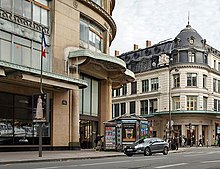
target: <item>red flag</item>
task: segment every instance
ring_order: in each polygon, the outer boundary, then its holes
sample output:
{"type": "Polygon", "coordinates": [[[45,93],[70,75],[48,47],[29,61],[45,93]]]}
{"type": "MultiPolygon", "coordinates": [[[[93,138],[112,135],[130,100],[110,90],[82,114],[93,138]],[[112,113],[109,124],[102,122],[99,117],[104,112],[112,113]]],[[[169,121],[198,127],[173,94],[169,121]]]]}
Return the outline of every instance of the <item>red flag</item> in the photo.
{"type": "Polygon", "coordinates": [[[46,42],[44,33],[42,30],[42,57],[46,58],[46,42]]]}

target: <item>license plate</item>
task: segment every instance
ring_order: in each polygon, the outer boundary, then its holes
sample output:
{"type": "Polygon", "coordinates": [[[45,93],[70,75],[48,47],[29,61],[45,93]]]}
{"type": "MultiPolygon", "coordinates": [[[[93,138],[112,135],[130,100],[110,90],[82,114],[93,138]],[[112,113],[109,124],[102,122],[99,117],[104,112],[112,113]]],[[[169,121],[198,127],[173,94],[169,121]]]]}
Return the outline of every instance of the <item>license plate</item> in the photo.
{"type": "Polygon", "coordinates": [[[127,149],[127,151],[133,151],[133,149],[127,149]]]}

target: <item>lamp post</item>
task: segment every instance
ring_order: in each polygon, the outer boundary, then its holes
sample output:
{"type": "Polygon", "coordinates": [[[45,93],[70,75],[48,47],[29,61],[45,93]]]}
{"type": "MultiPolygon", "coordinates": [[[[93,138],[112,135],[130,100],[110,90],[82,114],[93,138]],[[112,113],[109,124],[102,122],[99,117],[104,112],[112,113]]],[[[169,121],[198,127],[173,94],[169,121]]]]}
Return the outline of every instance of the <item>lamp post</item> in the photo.
{"type": "Polygon", "coordinates": [[[168,100],[169,104],[169,145],[171,149],[171,135],[172,127],[171,120],[172,122],[171,115],[171,62],[172,58],[169,58],[169,65],[168,70],[169,68],[168,72],[169,70],[169,82],[168,83],[169,87],[168,91],[169,89],[169,94],[168,92],[169,98],[168,100]]]}
{"type": "Polygon", "coordinates": [[[169,67],[169,145],[171,149],[171,132],[172,128],[171,123],[171,72],[169,67]]]}

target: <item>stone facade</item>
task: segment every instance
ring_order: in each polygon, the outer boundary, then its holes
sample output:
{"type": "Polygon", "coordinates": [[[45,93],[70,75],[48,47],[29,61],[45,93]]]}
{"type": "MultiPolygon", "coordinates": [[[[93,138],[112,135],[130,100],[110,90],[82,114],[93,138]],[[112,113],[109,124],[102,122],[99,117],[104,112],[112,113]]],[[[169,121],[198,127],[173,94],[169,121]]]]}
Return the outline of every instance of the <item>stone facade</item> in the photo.
{"type": "MultiPolygon", "coordinates": [[[[103,123],[111,118],[111,90],[127,82],[134,80],[134,74],[130,71],[126,69],[126,64],[118,58],[113,56],[109,56],[109,47],[115,36],[116,32],[116,26],[111,16],[115,4],[115,0],[101,0],[99,3],[91,0],[64,0],[42,1],[38,2],[25,0],[21,3],[27,3],[32,8],[23,8],[31,13],[35,16],[36,11],[34,11],[36,4],[44,12],[39,20],[32,18],[26,13],[14,13],[12,8],[16,8],[16,1],[12,1],[12,6],[0,6],[0,21],[1,45],[0,63],[1,67],[0,98],[6,96],[14,101],[0,109],[0,122],[2,126],[10,126],[14,130],[18,128],[25,133],[18,135],[12,133],[8,134],[9,127],[5,129],[1,132],[0,136],[3,140],[1,144],[13,145],[24,144],[19,141],[23,136],[29,141],[25,144],[32,145],[38,145],[38,134],[39,125],[32,122],[32,94],[40,92],[40,83],[42,79],[43,92],[50,94],[49,111],[49,119],[43,126],[43,144],[46,148],[53,149],[93,148],[96,134],[104,134],[104,128],[103,123]],[[46,42],[46,58],[43,58],[42,77],[40,64],[41,58],[41,49],[42,31],[44,31],[46,42]],[[19,111],[19,106],[16,105],[16,100],[26,104],[21,108],[26,111],[19,111]],[[6,115],[8,107],[13,107],[13,108],[11,117],[6,115]],[[27,129],[33,130],[29,136],[25,130],[27,129]],[[112,76],[116,73],[118,77],[112,76]]],[[[11,151],[13,146],[8,146],[11,151]]],[[[26,146],[27,149],[32,146],[26,146]]]]}
{"type": "Polygon", "coordinates": [[[153,129],[152,135],[166,139],[173,137],[178,137],[180,141],[184,137],[188,145],[198,145],[199,140],[206,145],[214,145],[216,137],[219,137],[220,133],[219,129],[220,124],[219,113],[219,89],[220,79],[219,74],[220,62],[219,51],[208,45],[204,39],[188,24],[176,37],[172,42],[172,40],[163,42],[141,49],[124,53],[118,56],[126,62],[128,68],[134,71],[136,79],[132,84],[128,84],[126,94],[122,95],[122,89],[117,89],[113,91],[113,117],[126,113],[134,113],[146,117],[149,121],[153,129]],[[126,110],[122,112],[121,107],[125,103],[126,110]]]}

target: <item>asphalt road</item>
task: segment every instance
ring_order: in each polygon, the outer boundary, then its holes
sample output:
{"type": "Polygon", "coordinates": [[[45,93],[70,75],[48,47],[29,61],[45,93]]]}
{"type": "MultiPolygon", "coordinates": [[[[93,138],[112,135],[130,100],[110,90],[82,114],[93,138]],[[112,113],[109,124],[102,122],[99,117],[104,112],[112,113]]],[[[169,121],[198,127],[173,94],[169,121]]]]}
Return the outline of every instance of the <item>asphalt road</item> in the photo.
{"type": "Polygon", "coordinates": [[[108,158],[92,159],[77,160],[63,161],[48,162],[26,163],[10,164],[4,165],[0,165],[0,169],[164,169],[162,168],[169,169],[177,169],[175,168],[182,169],[220,169],[220,148],[212,149],[207,149],[191,151],[189,152],[175,153],[171,153],[167,155],[157,154],[150,156],[136,155],[132,157],[127,157],[125,156],[108,158]]]}

